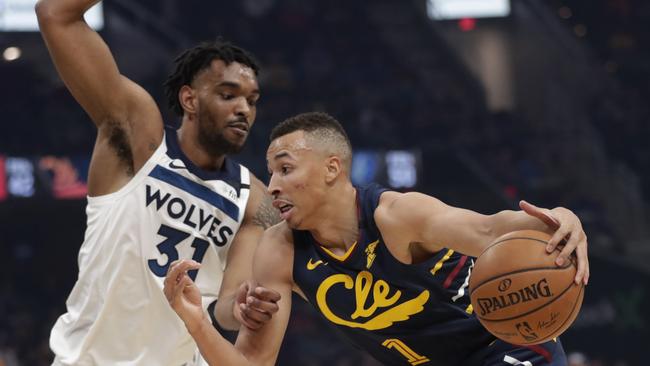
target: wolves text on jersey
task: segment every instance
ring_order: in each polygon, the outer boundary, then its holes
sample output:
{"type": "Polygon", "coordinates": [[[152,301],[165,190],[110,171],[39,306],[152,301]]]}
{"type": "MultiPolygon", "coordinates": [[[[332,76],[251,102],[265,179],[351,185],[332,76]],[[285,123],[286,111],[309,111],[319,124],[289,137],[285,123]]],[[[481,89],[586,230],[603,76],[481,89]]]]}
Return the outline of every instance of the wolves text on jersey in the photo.
{"type": "Polygon", "coordinates": [[[155,202],[156,211],[162,210],[172,219],[178,220],[187,226],[198,231],[209,239],[214,244],[218,246],[224,246],[234,233],[234,230],[223,222],[217,217],[201,208],[197,208],[195,204],[190,203],[180,197],[174,196],[170,192],[161,193],[161,189],[156,189],[147,184],[146,187],[146,208],[155,202]]]}

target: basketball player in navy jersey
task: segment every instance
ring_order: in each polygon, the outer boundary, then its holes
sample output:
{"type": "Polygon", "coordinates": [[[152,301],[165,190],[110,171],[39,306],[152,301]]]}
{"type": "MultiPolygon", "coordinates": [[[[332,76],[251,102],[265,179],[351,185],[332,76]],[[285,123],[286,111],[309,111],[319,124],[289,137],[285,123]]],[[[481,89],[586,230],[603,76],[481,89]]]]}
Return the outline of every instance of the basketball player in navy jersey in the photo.
{"type": "MultiPolygon", "coordinates": [[[[355,188],[349,178],[352,152],[346,133],[336,120],[324,113],[307,113],[286,120],[273,130],[267,156],[271,177],[268,188],[284,221],[266,231],[257,250],[254,265],[254,276],[262,285],[280,292],[279,312],[258,330],[242,329],[234,347],[216,333],[200,308],[200,292],[186,272],[200,268],[198,263],[186,260],[173,263],[165,282],[165,293],[171,305],[181,317],[210,365],[274,365],[289,316],[292,290],[310,302],[326,320],[344,334],[348,340],[387,365],[456,365],[471,366],[522,365],[566,365],[566,358],[559,340],[528,347],[514,346],[496,339],[483,328],[473,314],[467,287],[474,260],[494,239],[507,232],[524,229],[542,230],[553,234],[547,248],[550,253],[565,238],[566,243],[557,260],[559,266],[575,251],[578,261],[576,283],[588,283],[587,241],[579,220],[571,211],[563,208],[541,209],[522,201],[522,211],[503,211],[489,216],[449,206],[425,194],[388,191],[376,185],[355,188]]],[[[253,306],[260,300],[251,295],[247,302],[253,306]]]]}
{"type": "Polygon", "coordinates": [[[279,221],[265,186],[244,167],[232,161],[226,156],[241,149],[255,120],[257,101],[260,95],[257,79],[258,66],[249,53],[239,47],[222,42],[201,45],[188,50],[176,59],[176,68],[165,84],[169,105],[183,119],[178,130],[164,127],[160,111],[151,96],[142,88],[121,74],[106,44],[84,21],[83,14],[98,0],[40,0],[36,7],[40,28],[57,70],[68,88],[96,125],[97,135],[88,176],[87,231],[79,255],[79,276],[67,301],[67,312],[58,319],[51,332],[50,344],[55,356],[54,365],[188,365],[198,361],[198,349],[183,324],[169,307],[161,289],[170,263],[179,258],[191,258],[205,266],[189,274],[203,294],[201,307],[207,316],[212,314],[224,328],[237,329],[240,323],[256,328],[277,310],[277,294],[263,289],[255,294],[264,299],[254,308],[242,306],[234,299],[238,287],[244,295],[256,288],[240,284],[251,277],[253,254],[264,229],[279,221]]]}

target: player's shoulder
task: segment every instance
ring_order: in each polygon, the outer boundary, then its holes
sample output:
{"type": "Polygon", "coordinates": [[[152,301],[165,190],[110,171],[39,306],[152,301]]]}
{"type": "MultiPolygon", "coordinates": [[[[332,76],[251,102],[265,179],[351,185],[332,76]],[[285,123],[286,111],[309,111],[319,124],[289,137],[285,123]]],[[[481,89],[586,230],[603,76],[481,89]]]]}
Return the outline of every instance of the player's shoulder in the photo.
{"type": "Polygon", "coordinates": [[[424,199],[433,197],[431,197],[419,192],[405,192],[385,191],[381,196],[377,208],[389,211],[396,209],[408,208],[419,205],[424,199]]]}
{"type": "Polygon", "coordinates": [[[391,209],[398,200],[403,199],[405,193],[398,192],[394,191],[384,191],[379,197],[378,203],[374,214],[376,220],[378,216],[389,214],[391,209]]]}
{"type": "Polygon", "coordinates": [[[251,171],[250,176],[250,182],[251,190],[255,190],[256,191],[265,193],[266,191],[266,185],[257,177],[251,171]]]}
{"type": "Polygon", "coordinates": [[[386,191],[381,196],[374,214],[374,219],[379,228],[395,227],[400,227],[410,218],[412,213],[416,212],[420,209],[421,205],[425,203],[424,198],[428,196],[419,192],[404,192],[386,191]]]}
{"type": "Polygon", "coordinates": [[[264,237],[268,239],[270,243],[276,246],[289,246],[293,244],[293,234],[292,230],[284,220],[264,230],[264,237]]]}
{"type": "Polygon", "coordinates": [[[268,192],[266,185],[251,173],[250,186],[250,193],[245,214],[245,219],[266,229],[281,221],[279,212],[273,205],[271,196],[268,192]]]}

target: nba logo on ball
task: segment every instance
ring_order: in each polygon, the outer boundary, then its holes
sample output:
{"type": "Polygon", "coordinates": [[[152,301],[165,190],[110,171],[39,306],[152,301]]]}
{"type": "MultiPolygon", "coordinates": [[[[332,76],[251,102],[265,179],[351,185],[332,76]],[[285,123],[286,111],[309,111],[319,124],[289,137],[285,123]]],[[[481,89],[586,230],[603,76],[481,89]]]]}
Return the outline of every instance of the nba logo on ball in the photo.
{"type": "Polygon", "coordinates": [[[510,343],[522,345],[540,344],[558,336],[570,326],[578,314],[584,294],[584,286],[575,284],[573,280],[576,273],[576,266],[573,260],[561,267],[555,264],[559,249],[550,254],[546,252],[545,248],[550,236],[542,232],[530,230],[510,232],[499,238],[478,257],[470,279],[470,293],[471,301],[477,317],[486,329],[499,338],[510,343]]]}

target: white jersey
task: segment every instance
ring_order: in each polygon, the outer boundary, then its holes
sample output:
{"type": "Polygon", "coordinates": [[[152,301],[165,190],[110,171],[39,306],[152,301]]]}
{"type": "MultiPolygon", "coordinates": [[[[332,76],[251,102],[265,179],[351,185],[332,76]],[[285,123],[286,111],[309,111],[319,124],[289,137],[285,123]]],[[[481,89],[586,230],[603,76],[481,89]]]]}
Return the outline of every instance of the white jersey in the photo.
{"type": "Polygon", "coordinates": [[[222,280],[228,250],[243,218],[250,191],[250,175],[246,168],[227,159],[220,172],[206,172],[195,166],[179,149],[175,130],[166,130],[164,141],[128,184],[115,193],[87,199],[87,227],[78,258],[79,272],[78,279],[66,302],[67,312],[58,319],[51,332],[50,345],[55,355],[54,365],[114,365],[179,366],[194,362],[198,353],[196,345],[182,322],[169,305],[163,293],[163,281],[170,263],[177,259],[190,258],[203,264],[199,270],[189,272],[201,291],[205,309],[217,299],[222,280]]]}

